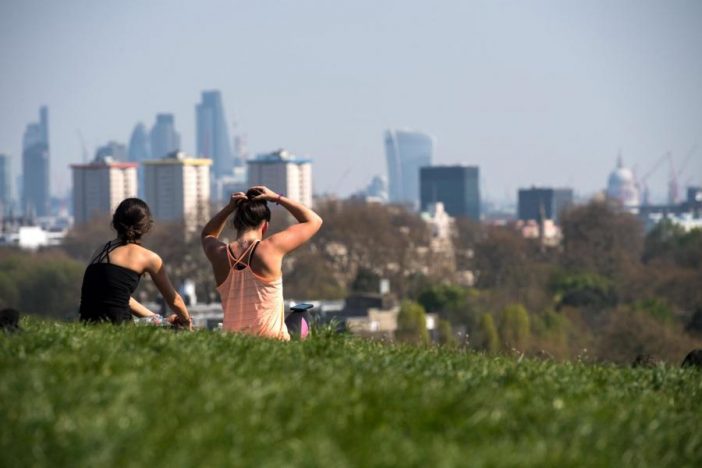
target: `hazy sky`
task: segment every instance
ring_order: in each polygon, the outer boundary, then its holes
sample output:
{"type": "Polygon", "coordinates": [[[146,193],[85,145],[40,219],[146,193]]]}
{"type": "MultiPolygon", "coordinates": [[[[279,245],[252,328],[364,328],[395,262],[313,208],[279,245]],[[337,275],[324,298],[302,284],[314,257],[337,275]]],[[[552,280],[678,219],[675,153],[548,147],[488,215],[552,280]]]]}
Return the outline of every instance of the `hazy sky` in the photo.
{"type": "MultiPolygon", "coordinates": [[[[435,163],[467,163],[481,166],[484,193],[491,198],[515,198],[517,187],[535,184],[570,185],[583,195],[602,188],[621,148],[625,162],[643,173],[668,149],[679,165],[695,142],[702,145],[702,2],[697,0],[467,1],[360,0],[346,1],[107,1],[0,0],[0,152],[12,154],[15,171],[21,166],[21,140],[26,123],[37,120],[40,104],[49,105],[53,193],[66,193],[70,184],[68,164],[82,159],[79,129],[91,150],[113,138],[126,143],[136,121],[152,126],[157,112],[174,112],[185,151],[194,152],[195,106],[203,89],[221,89],[230,126],[235,120],[254,154],[282,147],[314,159],[315,191],[347,194],[365,186],[373,174],[386,174],[383,134],[385,128],[414,128],[436,136],[435,163]]],[[[693,156],[680,182],[702,183],[702,146],[693,156]]],[[[655,193],[665,193],[666,167],[649,180],[655,193]]]]}

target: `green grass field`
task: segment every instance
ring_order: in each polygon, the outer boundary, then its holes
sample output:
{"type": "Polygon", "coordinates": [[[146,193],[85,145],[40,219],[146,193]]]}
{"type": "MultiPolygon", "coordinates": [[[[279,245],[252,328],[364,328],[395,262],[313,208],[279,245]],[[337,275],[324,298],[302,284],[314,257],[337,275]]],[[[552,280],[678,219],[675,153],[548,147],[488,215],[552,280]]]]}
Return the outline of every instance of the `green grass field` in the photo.
{"type": "Polygon", "coordinates": [[[90,327],[27,320],[22,334],[0,337],[0,467],[47,466],[335,466],[565,466],[702,466],[702,372],[663,367],[637,370],[579,363],[560,363],[492,357],[448,349],[423,349],[375,343],[342,336],[317,336],[305,342],[284,343],[211,332],[177,333],[145,327],[90,327]]]}

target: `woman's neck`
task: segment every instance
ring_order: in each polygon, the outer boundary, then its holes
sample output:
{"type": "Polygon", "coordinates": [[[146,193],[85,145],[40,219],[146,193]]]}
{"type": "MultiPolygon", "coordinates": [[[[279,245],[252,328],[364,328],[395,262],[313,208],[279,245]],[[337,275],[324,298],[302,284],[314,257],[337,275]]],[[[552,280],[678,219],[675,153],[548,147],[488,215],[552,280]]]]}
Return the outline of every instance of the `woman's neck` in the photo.
{"type": "Polygon", "coordinates": [[[127,245],[131,244],[140,245],[140,241],[138,240],[125,240],[118,237],[110,241],[110,245],[127,245]]]}
{"type": "Polygon", "coordinates": [[[247,231],[242,233],[237,236],[236,241],[239,243],[243,243],[250,242],[263,239],[262,238],[262,236],[260,232],[256,231],[247,231]]]}

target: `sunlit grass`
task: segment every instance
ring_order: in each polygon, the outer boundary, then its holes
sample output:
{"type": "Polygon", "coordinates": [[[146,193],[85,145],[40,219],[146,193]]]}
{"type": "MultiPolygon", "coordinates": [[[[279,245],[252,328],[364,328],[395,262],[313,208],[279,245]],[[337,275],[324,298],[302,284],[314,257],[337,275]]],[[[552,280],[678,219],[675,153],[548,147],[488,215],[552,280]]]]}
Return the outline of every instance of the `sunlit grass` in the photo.
{"type": "Polygon", "coordinates": [[[602,465],[699,466],[702,462],[702,373],[671,368],[637,369],[490,357],[456,350],[394,346],[340,336],[319,336],[305,342],[283,343],[215,332],[176,333],[148,327],[87,327],[25,320],[23,333],[0,339],[0,466],[383,466],[602,465]]]}

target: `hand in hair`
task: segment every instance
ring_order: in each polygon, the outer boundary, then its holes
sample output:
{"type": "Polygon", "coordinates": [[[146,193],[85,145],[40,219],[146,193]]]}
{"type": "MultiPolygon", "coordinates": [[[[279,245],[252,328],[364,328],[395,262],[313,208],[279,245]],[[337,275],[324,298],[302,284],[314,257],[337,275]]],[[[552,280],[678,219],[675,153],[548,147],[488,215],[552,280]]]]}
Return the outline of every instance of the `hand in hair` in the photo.
{"type": "Polygon", "coordinates": [[[245,193],[241,192],[232,193],[229,204],[233,207],[237,207],[238,205],[244,201],[248,200],[248,199],[245,193]]]}
{"type": "Polygon", "coordinates": [[[267,186],[257,186],[253,187],[248,191],[258,191],[259,195],[254,196],[251,200],[275,201],[280,196],[271,190],[267,186]]]}

